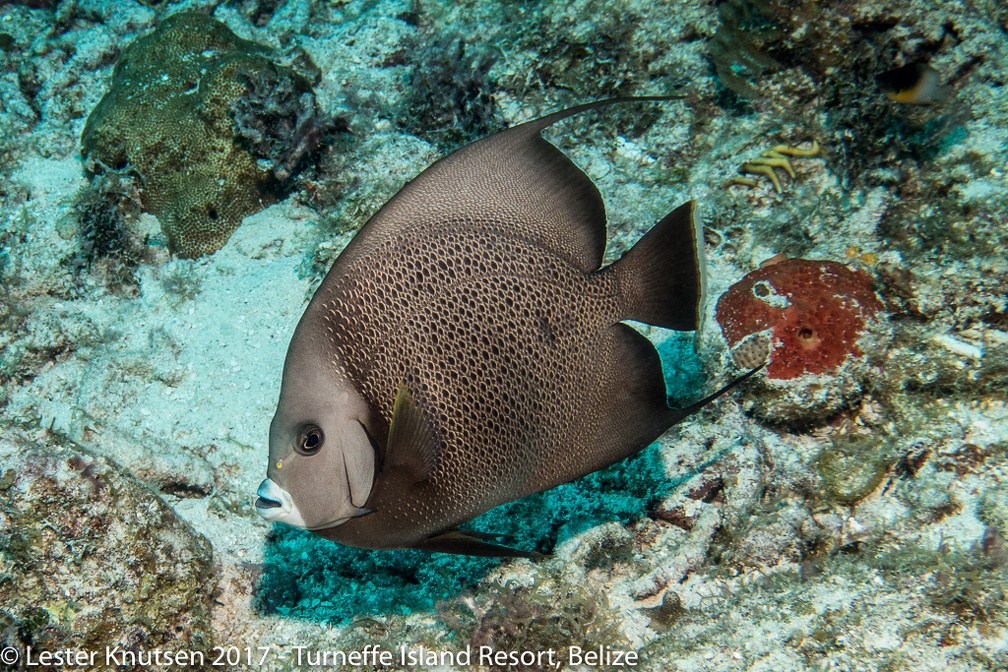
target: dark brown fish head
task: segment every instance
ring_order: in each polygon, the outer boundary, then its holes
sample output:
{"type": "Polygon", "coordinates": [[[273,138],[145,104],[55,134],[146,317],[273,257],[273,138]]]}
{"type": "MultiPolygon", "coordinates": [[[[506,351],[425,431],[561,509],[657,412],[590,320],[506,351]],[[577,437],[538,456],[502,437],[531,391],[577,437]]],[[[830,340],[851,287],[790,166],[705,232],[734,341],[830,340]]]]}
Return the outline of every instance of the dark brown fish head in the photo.
{"type": "Polygon", "coordinates": [[[278,406],[270,427],[268,476],[258,488],[255,508],[264,519],[312,530],[320,530],[340,525],[353,517],[368,513],[364,505],[370,494],[375,478],[376,452],[364,424],[369,416],[366,402],[350,383],[332,371],[333,361],[324,362],[316,355],[320,350],[312,338],[299,329],[289,347],[278,406]]]}

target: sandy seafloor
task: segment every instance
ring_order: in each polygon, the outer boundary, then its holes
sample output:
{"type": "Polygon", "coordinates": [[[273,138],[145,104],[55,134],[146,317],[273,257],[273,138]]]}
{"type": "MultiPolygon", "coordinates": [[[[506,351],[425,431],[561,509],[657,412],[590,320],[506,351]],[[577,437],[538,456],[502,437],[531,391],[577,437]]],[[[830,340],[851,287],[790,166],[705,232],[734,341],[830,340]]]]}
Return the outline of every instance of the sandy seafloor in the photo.
{"type": "MultiPolygon", "coordinates": [[[[563,663],[568,645],[636,651],[646,670],[1008,670],[1008,407],[1008,257],[1008,13],[999,2],[796,3],[809,23],[754,41],[835,51],[816,79],[798,62],[735,69],[751,82],[757,97],[741,98],[720,83],[709,53],[720,22],[714,3],[558,2],[437,4],[394,0],[136,3],[135,1],[0,4],[0,31],[7,35],[0,74],[0,270],[4,302],[0,354],[0,513],[0,635],[7,644],[96,645],[89,623],[104,622],[112,643],[156,648],[271,647],[265,661],[230,669],[299,670],[293,651],[387,649],[556,651],[563,663]],[[556,553],[540,563],[353,550],[260,520],[251,504],[266,467],[267,438],[288,338],[327,265],[373,210],[446,148],[406,122],[410,89],[425,69],[463,68],[428,45],[458,42],[493,61],[479,83],[496,101],[489,125],[499,128],[569,104],[619,94],[689,93],[684,101],[574,118],[549,133],[598,183],[610,217],[609,259],[617,257],[656,219],[691,197],[706,228],[710,300],[698,340],[654,331],[677,398],[696,398],[737,373],[713,316],[714,298],[773,254],[848,262],[871,273],[893,330],[845,411],[822,420],[781,423],[750,412],[763,388],[750,386],[713,404],[622,465],[485,515],[474,526],[513,535],[517,545],[556,553]],[[219,253],[195,261],[170,258],[151,214],[135,223],[152,241],[131,288],[71,262],[80,243],[72,203],[86,181],[78,144],[86,116],[104,93],[120,49],[169,14],[186,9],[210,12],[239,35],[276,47],[303,46],[323,73],[315,90],[321,108],[348,121],[307,175],[332,197],[312,200],[301,182],[288,198],[248,218],[219,253]],[[936,106],[900,106],[851,78],[849,36],[862,60],[871,34],[880,71],[924,55],[956,89],[936,106]],[[795,180],[782,175],[781,195],[761,176],[753,187],[724,185],[740,165],[776,143],[806,146],[815,137],[823,156],[794,159],[795,180]],[[151,575],[200,577],[180,596],[160,596],[174,610],[130,622],[116,598],[143,603],[151,575]],[[75,486],[74,455],[121,468],[140,490],[75,486]],[[98,498],[113,552],[97,558],[70,542],[92,511],[88,497],[98,498]],[[165,543],[161,528],[129,505],[133,497],[173,519],[176,549],[137,569],[138,549],[165,543]],[[831,451],[850,433],[863,437],[844,474],[825,473],[831,451]],[[208,570],[186,575],[179,567],[199,556],[200,534],[213,550],[208,570]],[[843,478],[870,483],[854,496],[834,495],[843,478]],[[43,454],[52,473],[28,467],[43,454]],[[185,626],[163,630],[192,609],[185,626]]],[[[772,16],[777,4],[735,3],[772,16]]]]}

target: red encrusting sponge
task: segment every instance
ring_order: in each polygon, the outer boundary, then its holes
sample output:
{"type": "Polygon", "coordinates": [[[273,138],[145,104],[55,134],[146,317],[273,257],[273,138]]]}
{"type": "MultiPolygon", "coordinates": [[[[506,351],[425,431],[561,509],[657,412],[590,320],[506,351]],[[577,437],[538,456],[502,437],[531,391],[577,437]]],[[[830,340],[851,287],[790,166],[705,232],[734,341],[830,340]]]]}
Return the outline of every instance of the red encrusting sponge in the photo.
{"type": "Polygon", "coordinates": [[[742,366],[756,367],[769,357],[766,372],[769,379],[789,380],[806,373],[821,374],[835,370],[851,356],[858,357],[862,354],[858,342],[867,321],[884,308],[872,288],[870,275],[837,262],[796,259],[784,259],[752,271],[732,286],[719,298],[716,308],[716,318],[737,362],[742,366]]]}

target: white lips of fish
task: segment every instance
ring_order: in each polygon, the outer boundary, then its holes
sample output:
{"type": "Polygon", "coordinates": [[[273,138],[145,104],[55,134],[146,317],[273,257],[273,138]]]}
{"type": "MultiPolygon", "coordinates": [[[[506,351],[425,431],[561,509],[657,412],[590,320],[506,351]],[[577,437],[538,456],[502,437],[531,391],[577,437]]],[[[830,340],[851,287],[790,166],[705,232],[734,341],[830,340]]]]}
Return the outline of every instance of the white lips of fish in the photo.
{"type": "Polygon", "coordinates": [[[307,527],[302,516],[289,493],[278,485],[271,478],[267,478],[262,481],[257,491],[258,498],[255,503],[256,512],[266,520],[272,522],[283,522],[299,528],[307,527]]]}

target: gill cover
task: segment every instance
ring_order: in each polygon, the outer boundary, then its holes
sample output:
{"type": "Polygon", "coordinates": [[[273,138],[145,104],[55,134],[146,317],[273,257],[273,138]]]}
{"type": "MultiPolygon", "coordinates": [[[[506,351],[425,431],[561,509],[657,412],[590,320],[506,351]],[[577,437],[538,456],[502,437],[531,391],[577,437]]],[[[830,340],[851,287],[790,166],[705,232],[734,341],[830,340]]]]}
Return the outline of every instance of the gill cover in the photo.
{"type": "Polygon", "coordinates": [[[363,426],[356,420],[341,422],[338,428],[329,432],[317,454],[303,455],[291,449],[284,458],[272,461],[268,469],[268,476],[259,487],[256,509],[265,519],[311,530],[324,529],[338,525],[355,516],[369,513],[364,507],[373,486],[375,473],[375,452],[363,426]]]}

